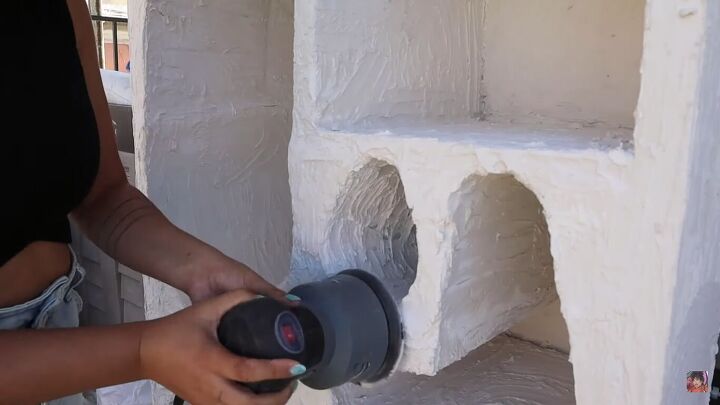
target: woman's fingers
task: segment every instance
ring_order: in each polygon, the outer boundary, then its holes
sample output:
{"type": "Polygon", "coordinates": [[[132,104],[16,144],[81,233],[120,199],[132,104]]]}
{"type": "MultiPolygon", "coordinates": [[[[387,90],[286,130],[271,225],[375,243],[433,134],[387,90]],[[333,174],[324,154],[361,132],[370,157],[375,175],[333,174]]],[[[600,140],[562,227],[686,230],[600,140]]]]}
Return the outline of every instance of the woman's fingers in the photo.
{"type": "Polygon", "coordinates": [[[290,396],[290,387],[280,393],[269,395],[255,395],[239,383],[246,383],[290,378],[294,374],[302,374],[306,369],[295,361],[286,359],[274,360],[261,360],[247,358],[235,355],[224,347],[217,341],[216,330],[220,318],[235,305],[254,298],[255,293],[243,289],[224,294],[207,300],[168,317],[148,322],[140,346],[140,355],[147,377],[153,379],[166,386],[175,389],[180,396],[197,405],[214,404],[240,405],[247,404],[283,404],[290,396]]]}
{"type": "Polygon", "coordinates": [[[209,367],[210,366],[223,377],[233,381],[244,382],[255,382],[269,380],[284,379],[293,377],[293,371],[299,374],[304,371],[304,367],[299,365],[296,361],[285,359],[264,360],[248,358],[235,355],[222,347],[214,346],[208,354],[209,367]]]}

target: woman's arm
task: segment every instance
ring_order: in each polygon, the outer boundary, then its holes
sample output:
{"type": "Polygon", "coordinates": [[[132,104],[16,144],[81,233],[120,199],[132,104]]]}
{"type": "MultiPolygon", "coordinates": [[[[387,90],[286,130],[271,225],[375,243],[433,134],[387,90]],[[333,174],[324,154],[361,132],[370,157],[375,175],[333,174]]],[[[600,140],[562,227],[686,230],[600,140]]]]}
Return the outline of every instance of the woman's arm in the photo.
{"type": "Polygon", "coordinates": [[[195,300],[202,299],[237,288],[244,288],[282,300],[285,294],[268,283],[247,267],[229,258],[213,248],[174,226],[144,195],[127,182],[119,158],[110,114],[99,71],[91,22],[86,4],[83,0],[67,0],[73,21],[78,49],[82,63],[88,90],[95,113],[100,136],[101,153],[99,170],[94,184],[89,194],[72,215],[85,234],[104,251],[121,262],[136,270],[165,282],[188,293],[195,300]]]}
{"type": "Polygon", "coordinates": [[[0,356],[5,367],[0,368],[0,404],[34,404],[98,387],[132,381],[142,378],[138,349],[144,323],[117,326],[74,329],[61,329],[0,331],[0,356]]]}
{"type": "Polygon", "coordinates": [[[252,298],[253,294],[242,290],[210,299],[168,317],[157,320],[106,327],[89,327],[70,329],[56,329],[0,331],[0,404],[34,404],[95,388],[142,379],[153,379],[194,404],[284,404],[291,393],[289,388],[278,394],[257,396],[237,385],[235,381],[251,382],[291,377],[291,370],[297,363],[291,360],[277,360],[267,361],[243,358],[233,355],[217,342],[216,331],[220,317],[236,304],[252,298]]]}

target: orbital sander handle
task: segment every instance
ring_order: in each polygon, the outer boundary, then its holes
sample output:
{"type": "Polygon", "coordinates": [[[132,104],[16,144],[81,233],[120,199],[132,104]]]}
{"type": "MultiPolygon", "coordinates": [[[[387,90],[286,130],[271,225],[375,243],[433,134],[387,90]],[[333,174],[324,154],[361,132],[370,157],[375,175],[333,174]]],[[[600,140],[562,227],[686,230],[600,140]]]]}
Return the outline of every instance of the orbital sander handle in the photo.
{"type": "MultiPolygon", "coordinates": [[[[301,306],[289,306],[269,298],[259,298],[239,304],[228,311],[221,317],[217,330],[218,340],[230,351],[242,357],[265,359],[291,359],[299,362],[307,367],[307,372],[299,377],[242,384],[258,394],[283,391],[294,379],[300,379],[308,387],[320,390],[339,386],[348,382],[359,383],[372,383],[387,377],[397,364],[401,354],[403,335],[401,319],[395,300],[379,279],[365,271],[353,269],[344,271],[323,280],[300,285],[289,292],[302,298],[301,306]]],[[[177,396],[175,404],[183,403],[177,396]]]]}
{"type": "MultiPolygon", "coordinates": [[[[239,304],[225,313],[220,320],[217,332],[220,343],[233,353],[240,356],[259,359],[289,359],[296,360],[310,369],[321,361],[324,342],[320,323],[310,311],[302,307],[289,307],[275,300],[263,297],[239,304]]],[[[292,382],[293,378],[272,380],[242,384],[257,394],[272,393],[282,391],[292,382]]]]}

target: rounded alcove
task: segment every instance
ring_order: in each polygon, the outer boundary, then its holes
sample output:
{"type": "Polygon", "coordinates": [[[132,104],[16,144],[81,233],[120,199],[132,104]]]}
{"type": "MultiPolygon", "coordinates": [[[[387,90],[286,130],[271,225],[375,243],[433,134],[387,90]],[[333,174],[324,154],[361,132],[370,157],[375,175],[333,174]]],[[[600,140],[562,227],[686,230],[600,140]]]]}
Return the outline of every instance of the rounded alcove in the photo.
{"type": "Polygon", "coordinates": [[[452,260],[443,293],[440,335],[440,362],[445,365],[457,360],[473,349],[524,319],[537,307],[548,304],[554,294],[553,260],[550,251],[550,237],[542,206],[532,192],[510,175],[472,176],[465,180],[458,191],[449,198],[456,232],[452,260]]]}
{"type": "Polygon", "coordinates": [[[359,268],[370,272],[379,277],[387,286],[396,300],[401,300],[408,292],[416,276],[418,257],[418,249],[416,239],[416,228],[411,215],[412,211],[407,205],[403,184],[398,171],[393,165],[377,160],[373,160],[357,171],[352,172],[338,199],[329,234],[330,255],[334,266],[352,268],[359,268]]]}

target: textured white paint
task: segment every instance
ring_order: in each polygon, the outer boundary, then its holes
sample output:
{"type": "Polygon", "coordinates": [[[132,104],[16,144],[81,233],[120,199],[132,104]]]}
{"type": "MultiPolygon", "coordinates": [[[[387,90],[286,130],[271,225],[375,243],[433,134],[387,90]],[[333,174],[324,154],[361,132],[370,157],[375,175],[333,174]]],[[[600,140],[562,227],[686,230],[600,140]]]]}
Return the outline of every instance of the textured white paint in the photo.
{"type": "Polygon", "coordinates": [[[486,115],[499,115],[506,118],[559,119],[591,126],[622,127],[632,128],[634,124],[633,115],[638,96],[640,81],[639,67],[643,34],[644,0],[616,0],[594,1],[561,0],[549,1],[505,0],[489,0],[484,2],[484,25],[482,31],[483,91],[486,96],[485,103],[486,115]]]}
{"type": "Polygon", "coordinates": [[[339,405],[373,405],[396,404],[428,405],[451,404],[513,404],[568,405],[574,403],[572,368],[568,362],[566,354],[546,349],[542,349],[532,344],[503,336],[498,336],[461,360],[444,369],[434,377],[418,376],[406,373],[400,373],[392,376],[386,381],[369,388],[359,387],[349,385],[335,391],[336,401],[339,405]]]}
{"type": "Polygon", "coordinates": [[[686,183],[686,208],[682,231],[675,283],[669,341],[666,350],[665,367],[666,373],[663,399],[666,404],[703,404],[708,402],[708,395],[695,396],[671,387],[670,383],[683,375],[682,370],[707,370],[712,374],[714,368],[720,368],[720,354],[717,346],[720,329],[720,217],[720,83],[720,2],[698,3],[697,12],[683,17],[703,19],[706,25],[701,28],[702,38],[698,41],[706,47],[697,49],[697,85],[693,108],[694,121],[688,134],[690,138],[687,154],[689,164],[686,183]]]}
{"type": "MultiPolygon", "coordinates": [[[[514,294],[496,296],[486,303],[478,299],[478,292],[517,287],[521,292],[527,278],[484,284],[461,267],[470,257],[479,276],[483,270],[482,259],[494,256],[483,233],[493,226],[493,201],[503,201],[502,193],[466,191],[466,180],[511,176],[539,200],[549,232],[555,283],[570,340],[564,340],[564,324],[552,306],[541,307],[512,331],[526,338],[570,350],[577,403],[588,404],[702,403],[708,396],[684,394],[684,372],[712,368],[720,322],[718,315],[718,243],[720,228],[718,169],[718,35],[718,3],[707,0],[582,2],[576,1],[524,3],[513,1],[391,1],[342,2],[311,0],[297,4],[295,44],[295,108],[289,158],[294,217],[292,278],[296,283],[331,273],[355,259],[364,264],[362,231],[351,231],[344,242],[349,251],[338,253],[342,246],[332,245],[337,207],[359,170],[378,161],[397,169],[416,230],[418,253],[417,273],[401,308],[406,328],[405,354],[399,370],[432,375],[471,350],[471,346],[512,323],[513,311],[493,317],[490,324],[477,321],[499,306],[513,307],[514,294]],[[483,216],[458,225],[457,208],[476,205],[483,216]],[[480,258],[463,253],[462,243],[479,242],[480,258]]],[[[523,252],[536,251],[538,244],[517,238],[523,252]]],[[[499,261],[502,270],[513,271],[512,263],[499,261]]],[[[542,219],[528,214],[528,223],[542,224],[542,219]]],[[[526,264],[543,269],[542,260],[526,264]]],[[[512,203],[497,205],[512,211],[512,203]]]]}
{"type": "MultiPolygon", "coordinates": [[[[347,266],[349,262],[337,260],[336,248],[326,243],[333,220],[337,197],[343,194],[347,177],[371,160],[381,160],[397,167],[403,181],[407,202],[416,225],[419,256],[416,279],[402,305],[406,329],[406,354],[401,369],[432,374],[502,330],[496,328],[503,323],[507,327],[520,320],[508,313],[508,319],[499,319],[483,324],[483,313],[495,304],[500,308],[530,308],[550,296],[548,291],[535,298],[534,291],[523,290],[533,275],[523,264],[514,269],[511,261],[497,265],[497,283],[470,277],[472,272],[462,267],[476,250],[469,247],[466,254],[459,248],[466,242],[488,238],[484,224],[502,220],[504,205],[480,205],[494,215],[478,220],[474,228],[460,233],[455,221],[458,203],[451,197],[461,195],[468,175],[485,176],[496,173],[513,173],[522,184],[532,184],[547,216],[551,236],[553,223],[560,215],[581,216],[595,222],[590,212],[576,211],[572,205],[586,198],[600,209],[605,201],[626,189],[621,172],[631,161],[631,154],[618,148],[594,147],[593,133],[571,131],[556,139],[531,136],[534,132],[478,125],[478,137],[468,138],[451,133],[454,126],[434,128],[443,136],[419,135],[416,128],[401,128],[390,132],[354,134],[317,129],[311,136],[296,132],[291,142],[290,168],[295,227],[293,265],[300,282],[311,272],[304,270],[321,268],[330,273],[347,266]],[[451,336],[442,339],[459,342],[468,334],[476,335],[462,347],[442,348],[440,331],[451,336]],[[487,303],[471,298],[488,295],[499,288],[507,288],[519,295],[507,294],[487,303]],[[454,328],[443,328],[445,315],[461,317],[465,332],[454,328]],[[525,138],[535,139],[532,149],[520,147],[525,138]],[[547,202],[564,207],[554,216],[547,202]],[[454,302],[452,311],[446,312],[441,308],[454,302]],[[468,239],[468,232],[477,236],[468,239]],[[569,166],[573,175],[567,176],[569,166]]],[[[516,185],[527,208],[519,210],[533,226],[543,227],[538,218],[538,203],[532,204],[532,192],[516,185]]],[[[549,258],[544,259],[533,236],[517,241],[520,252],[539,252],[535,277],[541,277],[549,258]]],[[[464,204],[482,204],[483,192],[470,192],[464,204]]],[[[487,195],[490,201],[501,198],[504,188],[501,183],[496,195],[487,195]]],[[[570,232],[578,227],[576,220],[570,220],[570,232]]],[[[548,288],[547,282],[540,282],[537,288],[548,288]]],[[[554,257],[557,246],[554,242],[551,246],[554,257]]],[[[506,177],[510,184],[519,184],[506,177]]],[[[481,267],[475,275],[482,275],[481,267]]]]}
{"type": "MultiPolygon", "coordinates": [[[[177,225],[252,267],[274,283],[286,278],[289,268],[291,217],[286,157],[290,131],[293,4],[291,0],[223,0],[210,2],[187,0],[140,0],[130,2],[130,29],[132,40],[133,80],[138,185],[177,225]]],[[[146,315],[152,319],[177,310],[190,303],[183,294],[154,280],[145,279],[146,315]]],[[[159,389],[155,394],[156,403],[167,403],[167,393],[159,389]]]]}
{"type": "Polygon", "coordinates": [[[329,130],[393,122],[408,118],[427,118],[447,120],[468,117],[480,117],[503,121],[509,120],[542,121],[564,120],[586,126],[631,127],[639,88],[639,62],[642,40],[643,0],[580,1],[572,0],[526,2],[522,0],[473,0],[417,1],[412,0],[347,2],[315,0],[311,18],[312,34],[302,40],[315,45],[313,65],[318,78],[308,81],[308,94],[312,99],[314,120],[329,130]]]}
{"type": "Polygon", "coordinates": [[[567,326],[561,312],[560,303],[560,299],[555,295],[550,303],[534,310],[527,318],[513,326],[508,332],[512,335],[522,339],[531,341],[542,346],[552,348],[565,353],[569,353],[570,349],[570,344],[567,326]]]}
{"type": "Polygon", "coordinates": [[[565,353],[540,348],[535,345],[501,335],[469,354],[464,358],[443,370],[435,377],[419,376],[408,373],[398,373],[370,387],[348,385],[328,391],[313,391],[301,385],[289,403],[291,405],[317,405],[322,404],[345,405],[378,405],[397,404],[428,405],[451,404],[509,404],[566,405],[574,403],[572,368],[565,353]]]}
{"type": "Polygon", "coordinates": [[[508,174],[507,175],[471,176],[464,180],[458,191],[452,194],[449,202],[455,232],[451,262],[445,281],[441,306],[437,357],[441,367],[459,359],[467,353],[527,317],[530,311],[543,303],[547,303],[554,293],[552,262],[549,236],[541,205],[530,191],[508,174]]]}
{"type": "Polygon", "coordinates": [[[405,199],[404,188],[396,169],[379,161],[373,161],[360,170],[351,175],[334,212],[326,250],[336,271],[351,268],[359,268],[372,272],[382,279],[398,302],[405,296],[415,279],[418,253],[415,226],[405,199]]]}

